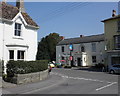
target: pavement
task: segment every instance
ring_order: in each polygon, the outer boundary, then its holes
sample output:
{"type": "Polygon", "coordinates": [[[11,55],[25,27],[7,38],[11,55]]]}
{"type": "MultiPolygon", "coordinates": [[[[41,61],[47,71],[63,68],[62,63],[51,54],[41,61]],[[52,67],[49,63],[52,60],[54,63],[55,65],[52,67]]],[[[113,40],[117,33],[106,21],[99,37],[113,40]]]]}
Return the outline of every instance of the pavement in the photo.
{"type": "Polygon", "coordinates": [[[30,93],[38,91],[47,89],[48,88],[53,87],[65,81],[64,80],[64,79],[60,77],[53,75],[49,75],[47,79],[45,80],[43,80],[39,82],[30,83],[26,84],[22,85],[24,84],[20,85],[18,85],[5,82],[3,82],[2,94],[30,94],[30,93]]]}

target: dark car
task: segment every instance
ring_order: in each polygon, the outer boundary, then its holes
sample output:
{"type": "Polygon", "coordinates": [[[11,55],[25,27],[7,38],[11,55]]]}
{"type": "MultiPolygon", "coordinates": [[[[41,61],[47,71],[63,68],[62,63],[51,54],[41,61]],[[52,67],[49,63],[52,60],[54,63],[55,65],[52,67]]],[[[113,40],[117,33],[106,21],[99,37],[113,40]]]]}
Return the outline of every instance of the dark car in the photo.
{"type": "Polygon", "coordinates": [[[113,74],[116,73],[120,74],[120,64],[114,64],[116,65],[111,65],[109,68],[109,73],[113,74]]]}

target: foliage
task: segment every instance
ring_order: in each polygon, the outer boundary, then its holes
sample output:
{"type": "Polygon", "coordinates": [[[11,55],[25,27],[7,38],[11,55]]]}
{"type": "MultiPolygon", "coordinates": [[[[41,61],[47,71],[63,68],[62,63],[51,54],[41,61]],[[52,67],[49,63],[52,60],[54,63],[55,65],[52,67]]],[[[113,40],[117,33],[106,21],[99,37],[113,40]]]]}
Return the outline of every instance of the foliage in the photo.
{"type": "Polygon", "coordinates": [[[38,43],[38,50],[36,58],[38,60],[46,60],[55,61],[56,59],[56,45],[62,40],[61,36],[58,35],[60,34],[54,33],[50,33],[49,35],[44,38],[40,39],[42,40],[38,43]]]}
{"type": "Polygon", "coordinates": [[[37,72],[45,70],[48,68],[48,61],[46,60],[39,60],[37,61],[9,61],[7,65],[7,75],[8,77],[12,77],[16,74],[23,74],[37,72]]]}

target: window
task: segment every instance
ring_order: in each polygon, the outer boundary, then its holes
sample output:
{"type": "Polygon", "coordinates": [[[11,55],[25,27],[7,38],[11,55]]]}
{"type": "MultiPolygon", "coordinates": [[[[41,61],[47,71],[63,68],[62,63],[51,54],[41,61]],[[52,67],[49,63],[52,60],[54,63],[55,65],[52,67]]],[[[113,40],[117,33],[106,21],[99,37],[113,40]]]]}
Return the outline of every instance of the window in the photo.
{"type": "Polygon", "coordinates": [[[62,52],[64,52],[64,46],[62,46],[62,52]]]}
{"type": "Polygon", "coordinates": [[[118,21],[118,31],[120,31],[120,21],[118,21]]]}
{"type": "Polygon", "coordinates": [[[120,57],[111,57],[111,61],[112,65],[116,64],[120,64],[120,57]]]}
{"type": "Polygon", "coordinates": [[[85,52],[85,49],[83,45],[81,48],[81,52],[85,52]]]}
{"type": "Polygon", "coordinates": [[[15,31],[14,35],[17,36],[21,36],[21,24],[17,23],[15,23],[15,31]]]}
{"type": "Polygon", "coordinates": [[[92,56],[92,62],[95,63],[96,63],[96,56],[92,56]]]}
{"type": "Polygon", "coordinates": [[[14,60],[14,50],[9,50],[9,60],[14,60]]]}
{"type": "Polygon", "coordinates": [[[115,49],[120,49],[120,35],[116,35],[118,36],[115,36],[115,49]]]}
{"type": "Polygon", "coordinates": [[[96,43],[92,43],[92,52],[96,52],[96,43]]]}
{"type": "Polygon", "coordinates": [[[65,59],[62,55],[61,59],[64,60],[65,59]]]}
{"type": "Polygon", "coordinates": [[[20,51],[20,49],[17,53],[17,59],[21,59],[20,60],[24,59],[24,52],[26,51],[20,51]]]}

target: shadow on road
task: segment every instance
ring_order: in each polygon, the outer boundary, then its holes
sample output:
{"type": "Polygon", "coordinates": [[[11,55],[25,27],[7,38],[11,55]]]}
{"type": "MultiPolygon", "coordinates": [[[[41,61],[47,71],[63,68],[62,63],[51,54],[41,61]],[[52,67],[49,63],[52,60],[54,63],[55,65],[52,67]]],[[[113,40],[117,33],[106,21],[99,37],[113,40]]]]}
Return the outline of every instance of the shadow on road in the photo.
{"type": "Polygon", "coordinates": [[[103,69],[102,68],[90,67],[77,67],[73,69],[76,70],[81,70],[88,71],[99,72],[103,72],[103,69]]]}

